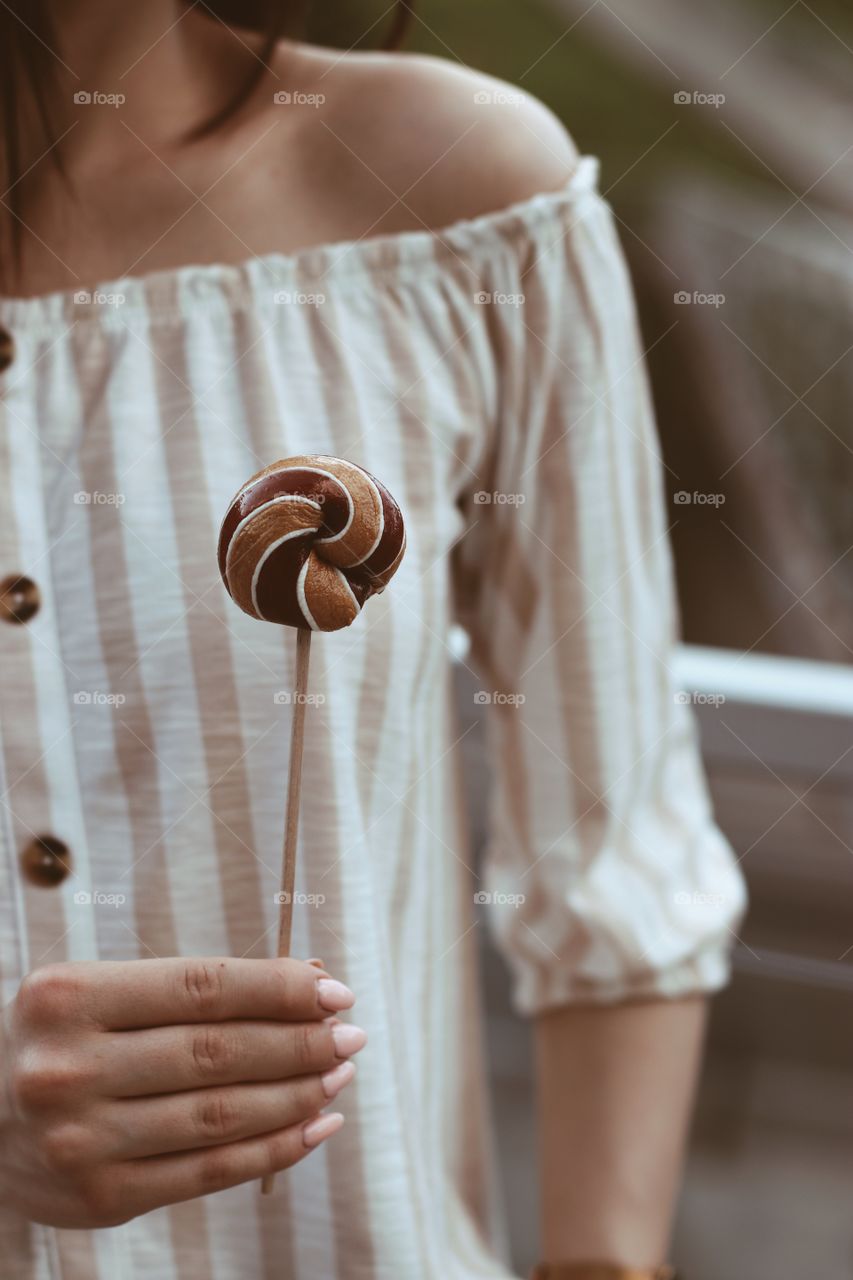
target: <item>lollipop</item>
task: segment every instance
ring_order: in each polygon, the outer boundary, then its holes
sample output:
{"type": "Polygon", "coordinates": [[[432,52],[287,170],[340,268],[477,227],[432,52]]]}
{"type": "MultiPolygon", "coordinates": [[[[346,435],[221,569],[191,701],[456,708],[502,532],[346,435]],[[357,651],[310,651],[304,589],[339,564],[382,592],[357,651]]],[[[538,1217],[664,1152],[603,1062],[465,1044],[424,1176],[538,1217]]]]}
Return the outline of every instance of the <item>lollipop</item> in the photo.
{"type": "MultiPolygon", "coordinates": [[[[336,631],[352,625],[369,598],[382,592],[399,567],[407,545],[404,524],[398,504],[382,484],[359,466],[331,456],[309,455],[280,460],[256,474],[241,487],[229,505],[219,535],[218,566],[229,595],[244,612],[259,620],[297,628],[296,672],[285,830],[278,955],[287,956],[290,948],[311,632],[336,631]]],[[[273,1178],[263,1179],[264,1193],[272,1191],[273,1178]]]]}
{"type": "Polygon", "coordinates": [[[401,511],[386,488],[356,464],[326,456],[301,456],[278,462],[258,473],[243,485],[232,501],[222,525],[219,544],[219,568],[230,596],[246,613],[261,620],[312,630],[335,631],[348,626],[357,618],[367,598],[382,591],[398,568],[405,550],[405,533],[401,511]]]}

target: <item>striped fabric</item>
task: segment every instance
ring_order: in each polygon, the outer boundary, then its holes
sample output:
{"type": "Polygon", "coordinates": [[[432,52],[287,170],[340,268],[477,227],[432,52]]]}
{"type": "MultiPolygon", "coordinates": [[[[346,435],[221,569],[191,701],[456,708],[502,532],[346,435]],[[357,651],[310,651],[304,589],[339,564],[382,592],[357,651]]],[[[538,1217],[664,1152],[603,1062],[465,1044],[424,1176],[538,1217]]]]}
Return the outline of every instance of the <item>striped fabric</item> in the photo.
{"type": "Polygon", "coordinates": [[[344,1096],[345,1130],[261,1197],[255,1184],[90,1234],[30,1227],[0,1207],[4,1280],[506,1280],[483,1088],[474,921],[487,917],[511,964],[518,1008],[530,1013],[564,1002],[713,990],[726,980],[726,943],[743,901],[731,854],[711,821],[688,710],[676,699],[668,671],[675,616],[656,444],[626,277],[608,208],[596,193],[596,162],[584,160],[567,188],[435,235],[411,233],[227,267],[191,267],[107,286],[88,303],[66,294],[0,304],[17,349],[0,401],[0,575],[25,573],[40,585],[43,607],[29,625],[0,625],[0,971],[6,1002],[27,970],[50,961],[204,954],[260,957],[274,953],[280,850],[295,634],[245,617],[226,596],[216,564],[217,527],[236,485],[276,457],[316,452],[348,457],[382,478],[405,510],[409,552],[393,584],[349,630],[314,639],[294,954],[319,957],[358,993],[358,1019],[371,1035],[354,1088],[344,1096]],[[484,880],[476,881],[465,841],[448,638],[455,617],[469,629],[496,774],[492,842],[484,880]],[[68,843],[75,873],[57,888],[36,888],[20,874],[19,851],[42,833],[68,843]]]}

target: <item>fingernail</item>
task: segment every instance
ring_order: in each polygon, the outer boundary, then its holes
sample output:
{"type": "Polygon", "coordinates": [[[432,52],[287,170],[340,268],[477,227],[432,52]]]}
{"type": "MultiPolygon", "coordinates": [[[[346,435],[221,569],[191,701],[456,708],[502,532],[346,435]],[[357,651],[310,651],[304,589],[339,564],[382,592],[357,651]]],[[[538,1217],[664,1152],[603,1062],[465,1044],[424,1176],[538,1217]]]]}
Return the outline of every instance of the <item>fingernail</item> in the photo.
{"type": "Polygon", "coordinates": [[[341,1113],[331,1113],[322,1115],[307,1124],[303,1129],[303,1143],[309,1149],[317,1146],[343,1127],[344,1117],[341,1113]]]}
{"type": "Polygon", "coordinates": [[[325,970],[325,964],[323,960],[319,958],[309,958],[306,963],[315,967],[322,970],[325,970]]]}
{"type": "Polygon", "coordinates": [[[332,1032],[335,1049],[338,1057],[347,1058],[359,1052],[367,1042],[367,1034],[362,1028],[349,1024],[341,1023],[332,1027],[332,1032]]]}
{"type": "Polygon", "coordinates": [[[317,997],[321,1007],[332,1012],[337,1012],[351,1008],[355,1003],[355,994],[341,982],[328,978],[322,978],[317,981],[317,997]]]}
{"type": "Polygon", "coordinates": [[[345,1061],[321,1076],[321,1082],[325,1096],[330,1100],[334,1099],[343,1088],[352,1081],[355,1075],[355,1065],[349,1061],[345,1061]]]}

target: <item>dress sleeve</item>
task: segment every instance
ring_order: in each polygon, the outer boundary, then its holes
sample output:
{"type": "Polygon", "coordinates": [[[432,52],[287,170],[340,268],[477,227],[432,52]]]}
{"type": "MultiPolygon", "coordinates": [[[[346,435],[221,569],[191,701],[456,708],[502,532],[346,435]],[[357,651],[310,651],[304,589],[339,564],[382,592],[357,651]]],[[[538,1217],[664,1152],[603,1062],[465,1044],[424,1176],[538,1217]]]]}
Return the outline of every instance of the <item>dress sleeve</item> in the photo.
{"type": "Polygon", "coordinates": [[[611,214],[591,183],[573,195],[537,203],[535,213],[484,269],[479,303],[486,312],[499,384],[499,407],[493,447],[465,498],[467,532],[457,548],[455,570],[457,617],[469,633],[493,770],[488,846],[478,894],[513,976],[515,1006],[527,1015],[575,1001],[603,1002],[710,991],[726,983],[731,943],[746,901],[743,882],[729,845],[714,824],[688,695],[678,692],[672,668],[678,623],[660,457],[629,280],[611,214]]]}

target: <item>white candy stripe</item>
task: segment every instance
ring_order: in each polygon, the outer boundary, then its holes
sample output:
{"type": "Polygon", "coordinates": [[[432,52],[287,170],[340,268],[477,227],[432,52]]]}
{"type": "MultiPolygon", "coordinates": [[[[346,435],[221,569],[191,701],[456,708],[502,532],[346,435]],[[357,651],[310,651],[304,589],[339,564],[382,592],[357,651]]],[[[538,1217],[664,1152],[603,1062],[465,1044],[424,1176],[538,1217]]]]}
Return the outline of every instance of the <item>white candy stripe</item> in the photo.
{"type": "Polygon", "coordinates": [[[351,567],[355,567],[366,562],[374,553],[379,545],[384,534],[384,506],[380,492],[370,476],[365,472],[364,477],[373,491],[376,497],[378,505],[378,532],[374,542],[366,554],[351,567]]]}
{"type": "MultiPolygon", "coordinates": [[[[406,550],[406,534],[404,529],[402,544],[397,554],[391,562],[383,569],[376,571],[378,576],[386,575],[391,572],[395,573],[405,554],[406,550]]],[[[383,586],[375,590],[375,594],[379,594],[386,588],[383,586]]]]}
{"type": "MultiPolygon", "coordinates": [[[[310,564],[310,556],[304,564],[297,581],[297,594],[300,608],[305,618],[312,630],[321,630],[311,612],[305,591],[305,582],[310,564]]],[[[353,602],[356,617],[360,614],[362,607],[353,593],[349,582],[345,574],[335,566],[330,566],[337,575],[341,583],[353,602]]]]}
{"type": "MultiPolygon", "coordinates": [[[[233,550],[240,532],[257,516],[264,511],[279,504],[286,503],[302,503],[314,507],[318,513],[322,513],[322,508],[315,500],[298,495],[288,495],[277,496],[255,509],[240,521],[233,532],[226,551],[225,570],[226,582],[230,582],[230,575],[233,550]]],[[[309,527],[304,529],[295,531],[295,534],[300,536],[311,531],[309,527]]],[[[283,537],[276,545],[285,540],[283,537]]],[[[288,537],[295,536],[289,533],[288,537]]]]}
{"type": "MultiPolygon", "coordinates": [[[[355,511],[353,500],[348,488],[342,483],[340,479],[325,469],[306,465],[301,465],[297,467],[284,467],[268,473],[268,475],[282,475],[291,470],[305,471],[314,474],[325,477],[333,482],[344,492],[348,505],[348,519],[338,534],[316,539],[317,543],[330,543],[338,540],[347,533],[353,522],[355,511]]],[[[321,506],[308,499],[302,499],[306,501],[310,501],[322,511],[321,506]]]]}
{"type": "Polygon", "coordinates": [[[349,581],[343,571],[335,566],[335,571],[345,589],[352,599],[356,616],[360,614],[362,607],[359,603],[353,592],[349,581]]]}
{"type": "Polygon", "coordinates": [[[311,530],[294,530],[278,539],[268,547],[260,558],[253,574],[251,591],[253,607],[257,616],[263,620],[267,620],[257,604],[257,589],[260,576],[266,563],[271,555],[283,544],[295,538],[304,537],[311,530]]]}
{"type": "Polygon", "coordinates": [[[305,583],[310,563],[310,556],[306,561],[301,570],[297,580],[297,595],[300,608],[311,629],[315,631],[320,630],[312,614],[308,605],[305,590],[305,583]]]}

